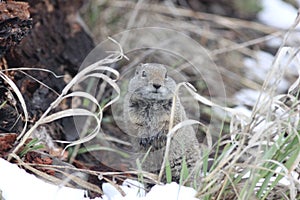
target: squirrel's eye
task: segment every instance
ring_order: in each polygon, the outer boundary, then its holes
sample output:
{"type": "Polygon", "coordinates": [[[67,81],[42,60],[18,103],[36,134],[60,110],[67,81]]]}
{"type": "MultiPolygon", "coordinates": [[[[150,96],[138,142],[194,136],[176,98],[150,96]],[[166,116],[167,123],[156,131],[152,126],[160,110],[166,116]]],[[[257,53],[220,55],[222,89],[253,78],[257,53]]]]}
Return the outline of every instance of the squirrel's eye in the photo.
{"type": "Polygon", "coordinates": [[[146,77],[146,72],[144,71],[142,71],[142,77],[146,77]]]}

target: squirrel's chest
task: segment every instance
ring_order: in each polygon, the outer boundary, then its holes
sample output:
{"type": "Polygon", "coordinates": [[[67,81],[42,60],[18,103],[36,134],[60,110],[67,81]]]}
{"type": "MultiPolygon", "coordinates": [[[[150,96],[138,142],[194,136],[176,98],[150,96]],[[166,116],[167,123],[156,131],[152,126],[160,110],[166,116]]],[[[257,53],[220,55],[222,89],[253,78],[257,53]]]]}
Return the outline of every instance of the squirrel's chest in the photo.
{"type": "Polygon", "coordinates": [[[129,110],[131,118],[139,124],[141,125],[146,124],[150,124],[154,125],[157,123],[169,121],[170,117],[171,110],[171,106],[167,104],[165,104],[161,102],[156,102],[158,103],[143,103],[132,105],[131,105],[129,110]]]}

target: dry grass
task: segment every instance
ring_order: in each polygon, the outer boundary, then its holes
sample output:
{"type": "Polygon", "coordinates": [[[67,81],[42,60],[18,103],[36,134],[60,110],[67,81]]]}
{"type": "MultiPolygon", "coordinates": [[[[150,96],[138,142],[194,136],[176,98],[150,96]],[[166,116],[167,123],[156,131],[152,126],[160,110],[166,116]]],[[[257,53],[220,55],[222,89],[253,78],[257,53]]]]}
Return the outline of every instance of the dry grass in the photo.
{"type": "MultiPolygon", "coordinates": [[[[48,108],[38,120],[27,131],[28,114],[26,104],[22,95],[18,88],[11,79],[2,72],[0,72],[1,77],[12,89],[12,90],[17,96],[20,102],[25,117],[24,120],[25,124],[22,132],[19,136],[17,145],[8,156],[8,161],[13,158],[17,160],[18,164],[23,166],[27,169],[47,180],[48,180],[57,184],[64,184],[64,180],[56,178],[38,170],[23,162],[18,153],[19,151],[37,128],[42,125],[67,117],[72,117],[81,116],[92,117],[96,123],[94,126],[92,131],[87,133],[87,130],[83,130],[82,137],[77,140],[72,142],[68,141],[55,141],[59,143],[67,143],[66,147],[61,153],[61,157],[67,148],[85,143],[93,139],[99,133],[102,121],[103,114],[103,110],[118,100],[120,92],[119,88],[115,82],[119,77],[119,73],[109,66],[117,62],[125,57],[119,44],[114,39],[110,39],[112,43],[113,43],[119,47],[116,52],[99,61],[88,66],[80,71],[65,87],[61,93],[57,98],[48,108]],[[72,91],[72,88],[76,85],[91,78],[101,79],[106,82],[115,90],[118,95],[114,98],[107,102],[101,107],[97,99],[92,95],[84,91],[72,91]],[[77,108],[72,108],[56,112],[51,112],[64,100],[68,98],[82,98],[89,101],[95,105],[91,109],[77,108]],[[108,72],[115,78],[112,78],[108,75],[104,74],[108,72]]],[[[66,173],[63,170],[58,172],[67,177],[68,182],[71,180],[76,183],[89,190],[102,193],[98,187],[83,180],[79,177],[66,173]]],[[[13,69],[20,71],[30,69],[24,68],[13,69]]],[[[49,167],[51,170],[58,171],[55,168],[49,167]]],[[[32,69],[35,70],[42,70],[40,69],[32,69]]]]}

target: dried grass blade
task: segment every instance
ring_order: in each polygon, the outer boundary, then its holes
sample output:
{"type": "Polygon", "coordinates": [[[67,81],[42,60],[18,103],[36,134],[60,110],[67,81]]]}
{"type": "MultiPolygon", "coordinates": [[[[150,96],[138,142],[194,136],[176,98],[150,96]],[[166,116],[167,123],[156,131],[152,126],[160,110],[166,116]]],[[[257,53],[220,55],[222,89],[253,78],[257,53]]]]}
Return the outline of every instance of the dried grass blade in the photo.
{"type": "Polygon", "coordinates": [[[17,96],[20,102],[21,106],[23,110],[24,116],[25,119],[23,120],[25,121],[24,124],[23,128],[18,138],[19,139],[24,135],[27,128],[28,119],[29,117],[26,104],[22,94],[18,88],[12,80],[1,71],[0,72],[0,76],[3,80],[7,82],[13,90],[17,96]]]}
{"type": "Polygon", "coordinates": [[[160,181],[162,177],[165,166],[168,159],[168,156],[170,148],[171,143],[171,139],[176,132],[177,131],[185,126],[190,126],[195,124],[199,124],[201,123],[195,120],[185,120],[175,125],[169,132],[167,136],[166,148],[165,150],[163,162],[161,166],[160,172],[158,177],[158,181],[160,181]]]}

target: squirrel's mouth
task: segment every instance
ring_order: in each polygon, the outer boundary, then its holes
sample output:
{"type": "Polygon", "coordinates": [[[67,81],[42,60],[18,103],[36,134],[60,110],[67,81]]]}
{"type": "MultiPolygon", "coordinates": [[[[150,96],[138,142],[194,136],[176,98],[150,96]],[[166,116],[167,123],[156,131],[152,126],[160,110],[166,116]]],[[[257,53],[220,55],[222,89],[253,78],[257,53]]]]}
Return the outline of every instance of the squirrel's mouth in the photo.
{"type": "Polygon", "coordinates": [[[170,101],[171,103],[172,101],[172,96],[167,96],[160,93],[148,93],[147,95],[141,94],[134,94],[131,96],[131,100],[132,102],[137,101],[141,101],[147,103],[147,102],[151,103],[156,102],[162,104],[162,105],[167,103],[168,105],[170,101]]]}
{"type": "Polygon", "coordinates": [[[149,93],[149,94],[144,96],[144,99],[157,100],[168,100],[169,98],[169,97],[165,95],[158,92],[151,92],[153,93],[149,93]]]}
{"type": "Polygon", "coordinates": [[[166,89],[150,89],[150,90],[147,88],[141,88],[139,89],[138,89],[132,94],[132,98],[130,99],[142,100],[160,101],[164,100],[168,101],[173,99],[173,95],[169,90],[165,88],[166,89]]]}

